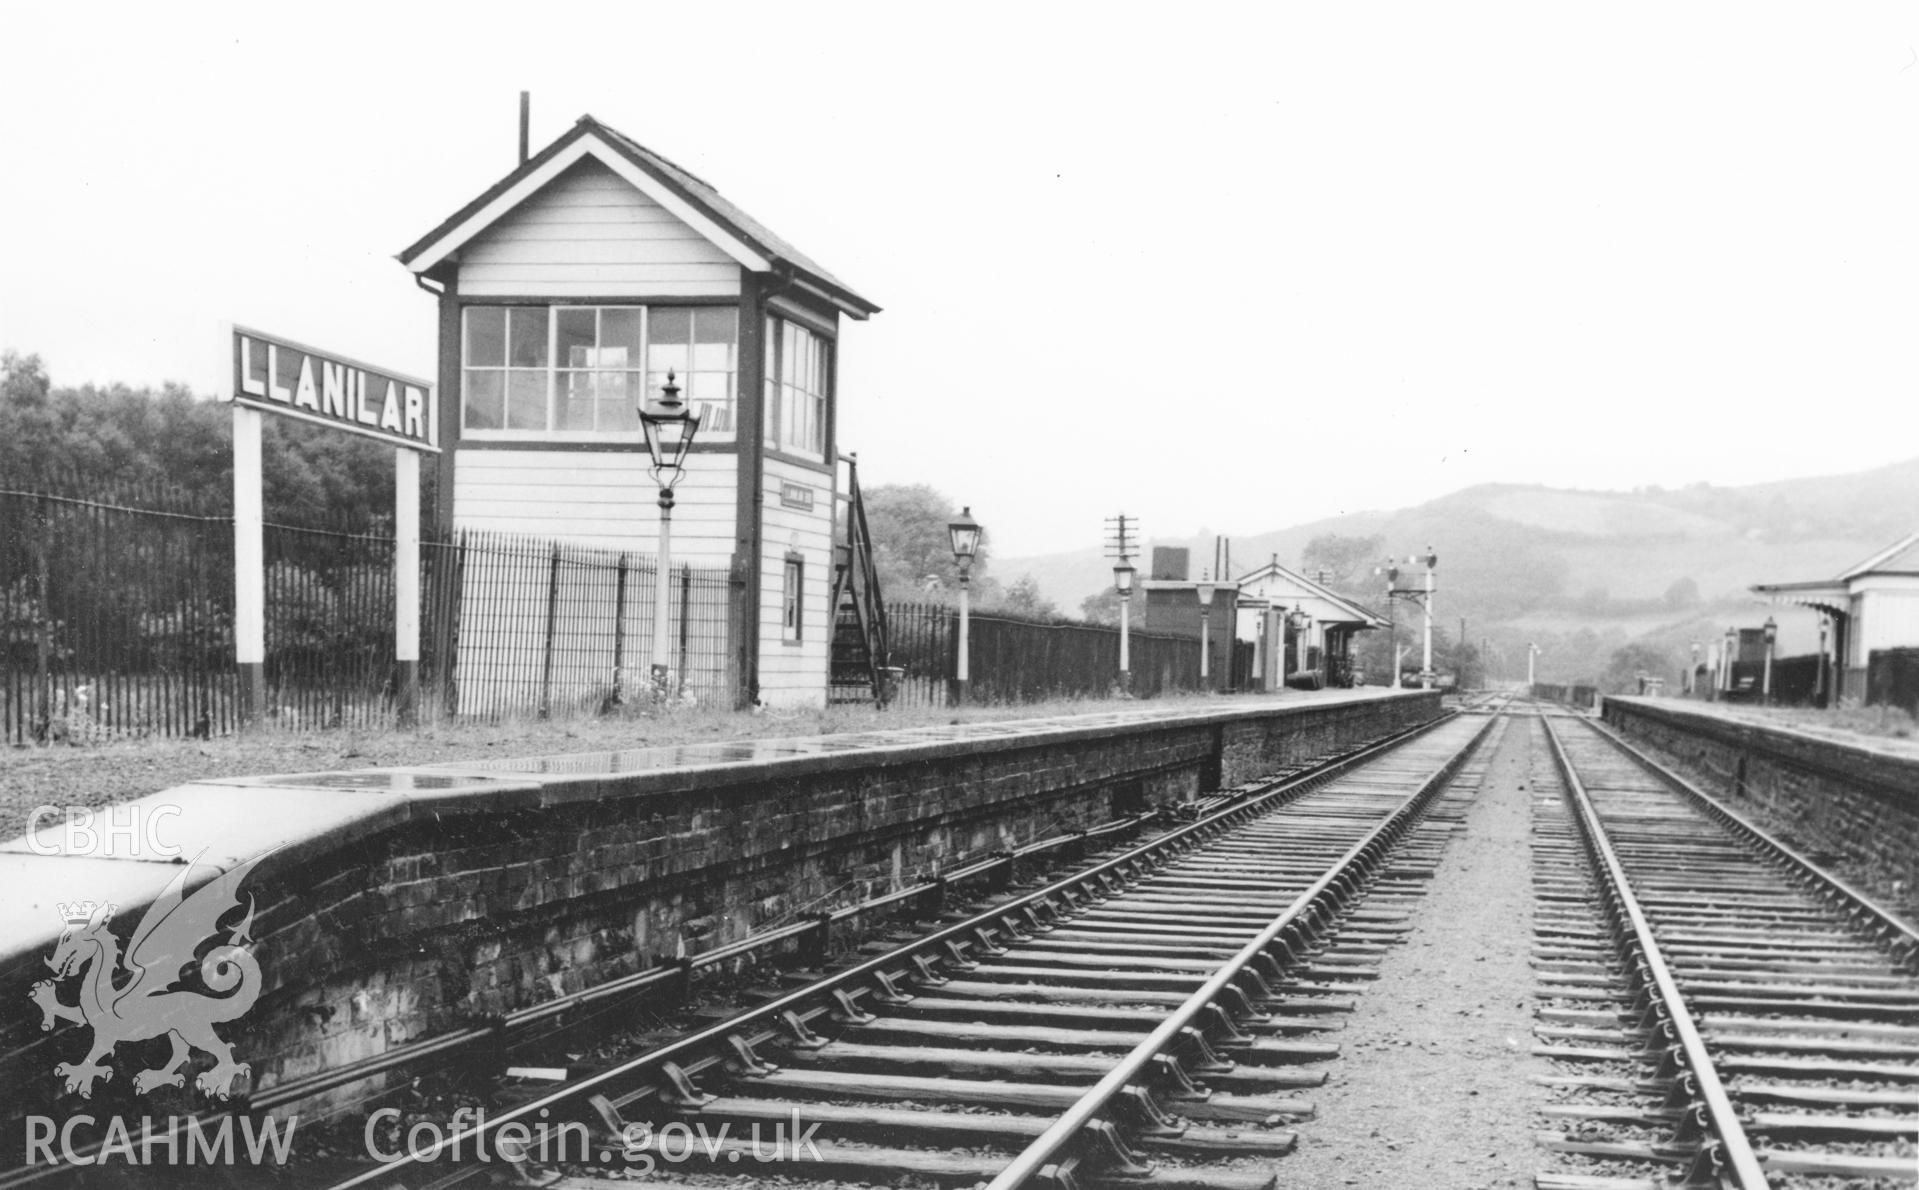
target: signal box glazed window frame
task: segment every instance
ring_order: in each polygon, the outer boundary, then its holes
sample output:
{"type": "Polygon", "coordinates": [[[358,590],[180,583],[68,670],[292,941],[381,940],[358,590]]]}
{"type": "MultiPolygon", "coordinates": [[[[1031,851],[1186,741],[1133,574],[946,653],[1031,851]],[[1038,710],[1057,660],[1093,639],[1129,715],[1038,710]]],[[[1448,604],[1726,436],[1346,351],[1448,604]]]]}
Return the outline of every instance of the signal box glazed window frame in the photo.
{"type": "Polygon", "coordinates": [[[459,311],[457,355],[459,438],[462,443],[570,444],[617,447],[639,441],[638,405],[661,387],[668,369],[674,371],[689,401],[703,412],[702,432],[693,449],[736,450],[743,378],[739,305],[733,300],[516,297],[462,300],[459,311]],[[485,322],[495,310],[501,311],[497,350],[485,322]],[[580,338],[590,324],[592,343],[580,338]],[[673,332],[673,343],[660,336],[673,332]]]}
{"type": "Polygon", "coordinates": [[[802,554],[790,551],[785,554],[781,609],[782,644],[796,646],[804,643],[804,622],[805,560],[802,554]]]}

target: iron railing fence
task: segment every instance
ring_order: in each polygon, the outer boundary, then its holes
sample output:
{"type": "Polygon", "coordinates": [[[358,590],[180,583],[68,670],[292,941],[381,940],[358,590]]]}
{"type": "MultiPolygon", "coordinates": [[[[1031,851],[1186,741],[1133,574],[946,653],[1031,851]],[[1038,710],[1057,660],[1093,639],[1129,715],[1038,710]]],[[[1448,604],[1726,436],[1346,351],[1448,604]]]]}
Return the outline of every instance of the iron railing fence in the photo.
{"type": "Polygon", "coordinates": [[[160,488],[95,485],[84,497],[40,490],[0,489],[0,735],[10,744],[66,740],[77,743],[154,734],[208,736],[230,730],[233,720],[231,522],[204,501],[160,488]]]}
{"type": "MultiPolygon", "coordinates": [[[[237,727],[232,520],[222,501],[151,487],[84,484],[70,477],[0,492],[0,738],[11,744],[138,737],[222,735],[237,727]]],[[[419,718],[496,717],[606,708],[650,689],[654,559],[473,531],[450,540],[423,540],[419,718]]],[[[393,539],[355,526],[318,527],[268,523],[264,531],[266,720],[287,729],[395,726],[401,711],[394,636],[393,539]]],[[[667,662],[678,698],[707,705],[735,706],[741,679],[727,642],[744,585],[726,570],[681,566],[672,574],[667,662]]]]}
{"type": "MultiPolygon", "coordinates": [[[[603,710],[648,694],[651,688],[657,567],[651,555],[599,550],[507,534],[468,531],[455,544],[459,582],[458,647],[448,704],[461,716],[495,717],[603,710]]],[[[729,647],[729,627],[744,593],[744,581],[727,569],[679,565],[669,575],[666,667],[676,699],[731,709],[740,689],[739,667],[729,647]]]]}
{"type": "MultiPolygon", "coordinates": [[[[1106,697],[1116,691],[1119,675],[1119,630],[1115,627],[1070,622],[1025,620],[1000,613],[970,614],[969,700],[984,703],[1036,702],[1059,698],[1106,697]]],[[[889,603],[890,665],[902,671],[894,686],[892,704],[908,706],[942,706],[952,702],[957,671],[958,609],[942,604],[889,603]]],[[[1130,692],[1136,697],[1151,697],[1173,691],[1200,688],[1198,638],[1129,631],[1130,692]]]]}
{"type": "MultiPolygon", "coordinates": [[[[379,534],[268,523],[264,528],[267,719],[287,728],[396,727],[402,708],[395,634],[394,539],[379,534]]],[[[427,539],[421,542],[421,650],[416,718],[426,722],[447,716],[449,700],[432,695],[450,682],[457,641],[459,580],[457,543],[427,539]]]]}

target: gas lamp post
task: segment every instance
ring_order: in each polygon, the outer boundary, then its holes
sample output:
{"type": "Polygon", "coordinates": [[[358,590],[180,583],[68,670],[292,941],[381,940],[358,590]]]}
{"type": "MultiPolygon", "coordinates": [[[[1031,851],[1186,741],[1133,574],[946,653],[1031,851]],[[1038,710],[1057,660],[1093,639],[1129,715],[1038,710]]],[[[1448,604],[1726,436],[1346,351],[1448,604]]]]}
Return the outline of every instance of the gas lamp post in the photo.
{"type": "Polygon", "coordinates": [[[1770,614],[1763,624],[1765,651],[1762,684],[1762,701],[1764,705],[1771,705],[1771,678],[1777,632],[1777,625],[1775,620],[1770,614]]]}
{"type": "Polygon", "coordinates": [[[1209,629],[1210,607],[1215,590],[1214,583],[1202,582],[1197,585],[1196,590],[1201,616],[1201,631],[1200,682],[1202,688],[1210,687],[1210,652],[1209,629]]]}
{"type": "Polygon", "coordinates": [[[970,677],[970,569],[976,557],[982,531],[980,524],[972,518],[967,505],[958,518],[948,524],[950,544],[959,573],[960,592],[959,603],[958,653],[956,668],[956,701],[962,705],[967,702],[970,677]]]}
{"type": "Polygon", "coordinates": [[[1720,681],[1721,690],[1728,696],[1734,688],[1733,668],[1738,646],[1738,630],[1734,627],[1728,627],[1725,633],[1720,681]]]}
{"type": "Polygon", "coordinates": [[[1829,618],[1822,613],[1819,623],[1819,634],[1818,667],[1816,677],[1816,694],[1821,706],[1830,706],[1832,702],[1827,685],[1828,679],[1828,644],[1829,618]]]}
{"type": "Polygon", "coordinates": [[[1123,554],[1113,570],[1115,588],[1119,603],[1120,630],[1119,641],[1119,682],[1122,693],[1130,694],[1129,609],[1136,569],[1123,554]]]}
{"type": "Polygon", "coordinates": [[[668,656],[668,612],[670,605],[671,525],[675,484],[682,478],[684,460],[700,427],[701,414],[690,410],[682,399],[671,370],[657,400],[643,401],[638,411],[651,462],[650,475],[658,485],[659,533],[653,620],[651,677],[656,698],[671,696],[668,656]]]}

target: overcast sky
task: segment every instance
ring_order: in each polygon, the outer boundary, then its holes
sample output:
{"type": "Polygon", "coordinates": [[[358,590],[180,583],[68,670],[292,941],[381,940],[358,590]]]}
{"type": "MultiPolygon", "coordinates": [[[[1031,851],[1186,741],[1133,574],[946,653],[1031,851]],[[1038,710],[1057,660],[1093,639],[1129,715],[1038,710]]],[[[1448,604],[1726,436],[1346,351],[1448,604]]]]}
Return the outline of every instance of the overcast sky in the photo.
{"type": "Polygon", "coordinates": [[[1863,469],[1919,453],[1919,4],[1186,5],[599,5],[100,6],[8,5],[0,96],[0,346],[41,354],[58,385],[93,380],[216,388],[217,323],[234,320],[431,377],[435,305],[392,256],[515,166],[517,92],[531,90],[536,151],[588,112],[700,174],[885,310],[842,338],[842,447],[860,453],[865,482],[927,482],[974,509],[1005,556],[1096,546],[1106,514],[1129,511],[1153,534],[1254,533],[1354,509],[1398,507],[1488,480],[1600,488],[1742,482],[1863,469]]]}

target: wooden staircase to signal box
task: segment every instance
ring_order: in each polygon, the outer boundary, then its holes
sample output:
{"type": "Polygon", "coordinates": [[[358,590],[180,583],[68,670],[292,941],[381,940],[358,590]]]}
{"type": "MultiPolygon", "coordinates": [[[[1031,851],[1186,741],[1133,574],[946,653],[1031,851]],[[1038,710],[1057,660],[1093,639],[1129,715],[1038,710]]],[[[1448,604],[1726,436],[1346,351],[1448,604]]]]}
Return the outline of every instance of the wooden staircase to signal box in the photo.
{"type": "Polygon", "coordinates": [[[868,704],[884,708],[890,695],[888,627],[873,548],[858,481],[856,459],[848,455],[849,489],[843,540],[835,543],[833,587],[830,604],[834,617],[827,699],[829,705],[868,704]]]}

